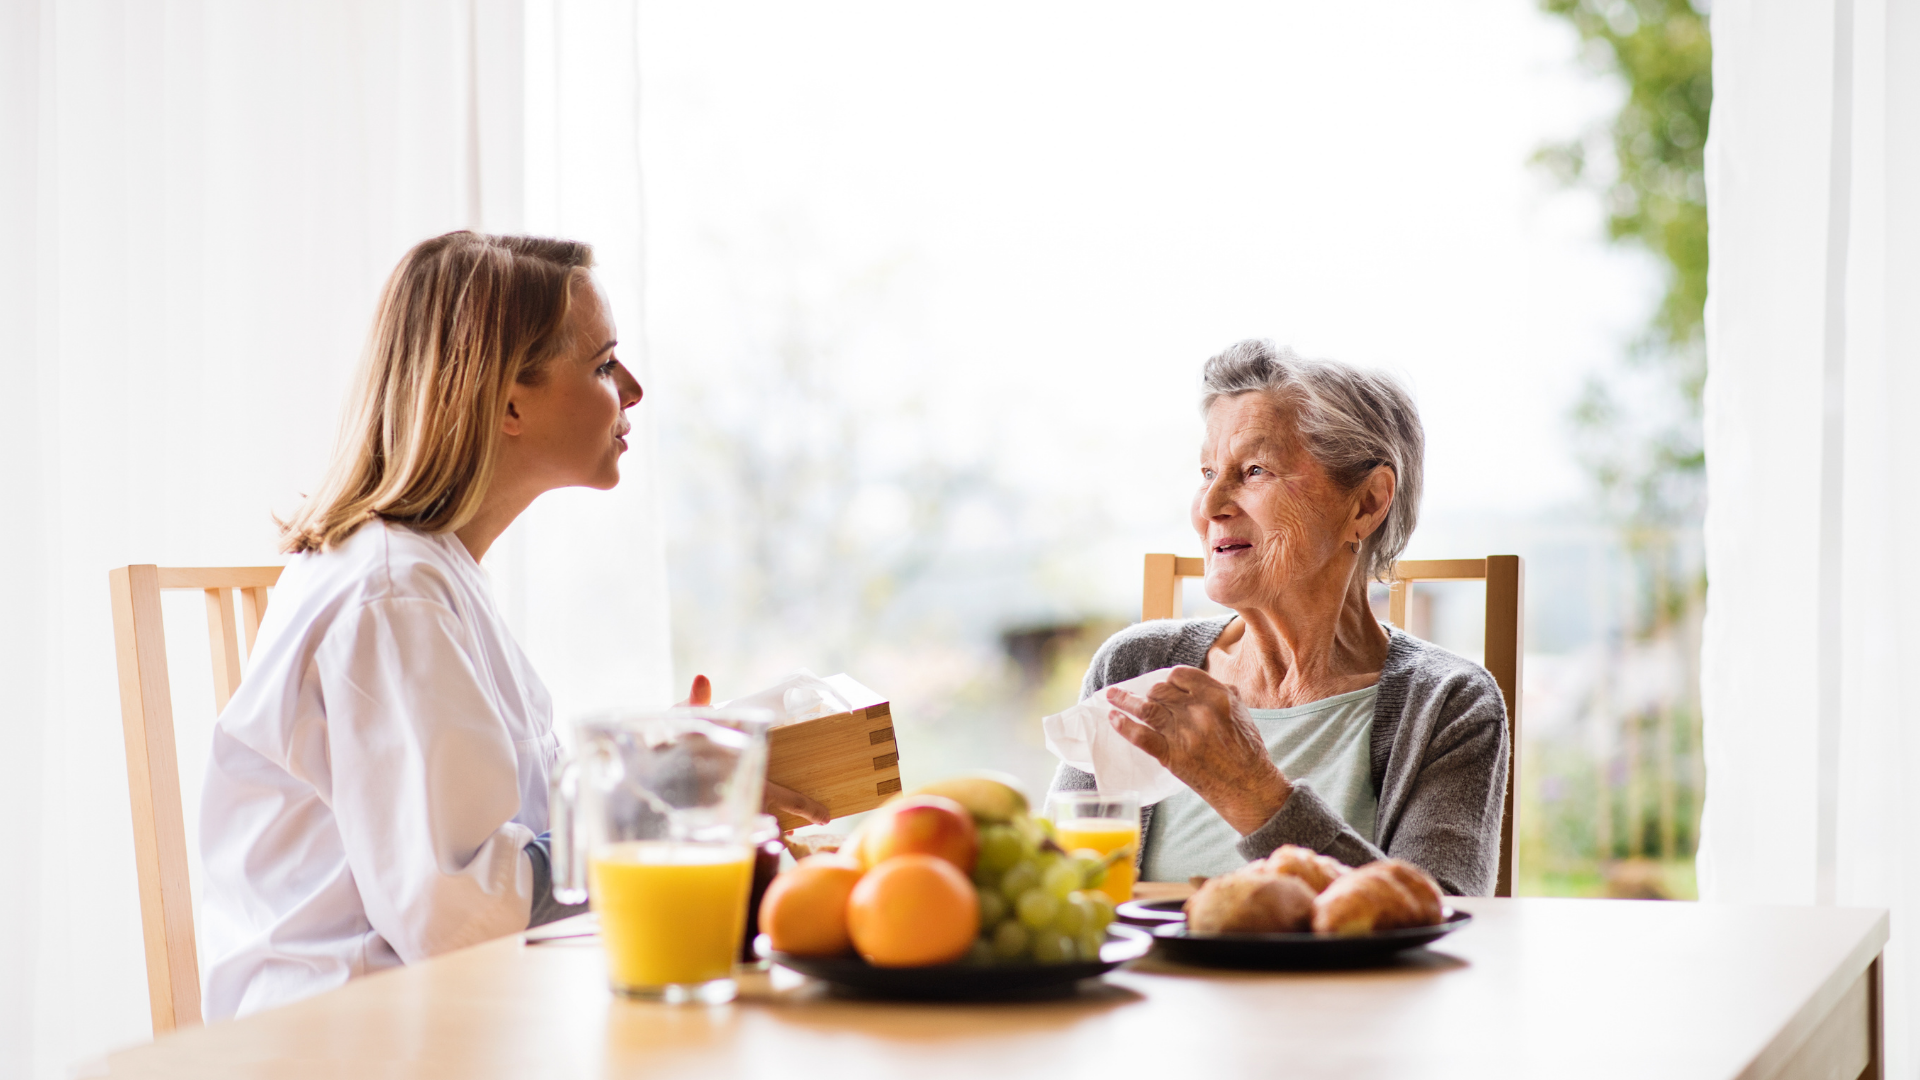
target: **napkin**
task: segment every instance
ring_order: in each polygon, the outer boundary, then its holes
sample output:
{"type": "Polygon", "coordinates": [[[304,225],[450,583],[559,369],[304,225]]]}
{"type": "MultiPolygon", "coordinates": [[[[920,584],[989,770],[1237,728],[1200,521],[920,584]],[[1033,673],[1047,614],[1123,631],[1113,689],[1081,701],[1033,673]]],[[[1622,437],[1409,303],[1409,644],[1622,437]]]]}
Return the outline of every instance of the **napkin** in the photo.
{"type": "Polygon", "coordinates": [[[768,688],[720,704],[720,708],[749,708],[766,710],[772,714],[776,724],[793,723],[847,712],[879,703],[884,699],[843,673],[822,679],[802,668],[768,688]]]}
{"type": "MultiPolygon", "coordinates": [[[[1046,748],[1069,766],[1094,775],[1100,792],[1134,791],[1142,806],[1154,804],[1188,787],[1154,758],[1125,739],[1109,724],[1109,714],[1119,716],[1127,723],[1136,723],[1107,702],[1105,687],[1082,702],[1058,714],[1042,718],[1046,748]]],[[[1151,687],[1169,678],[1171,667],[1151,672],[1114,685],[1137,696],[1144,696],[1151,687]]]]}

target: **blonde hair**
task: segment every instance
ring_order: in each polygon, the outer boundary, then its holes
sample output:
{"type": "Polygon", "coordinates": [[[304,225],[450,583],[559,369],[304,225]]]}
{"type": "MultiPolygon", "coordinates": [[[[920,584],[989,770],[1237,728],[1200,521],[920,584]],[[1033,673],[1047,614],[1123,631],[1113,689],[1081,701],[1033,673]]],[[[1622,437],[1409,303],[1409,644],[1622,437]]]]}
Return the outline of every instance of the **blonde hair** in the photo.
{"type": "Polygon", "coordinates": [[[429,532],[453,531],[471,521],[490,484],[508,392],[514,383],[538,384],[549,362],[565,345],[563,333],[576,279],[584,279],[593,262],[591,246],[571,241],[456,231],[419,243],[402,258],[385,286],[332,461],[320,486],[280,528],[283,553],[325,551],[345,541],[363,524],[377,518],[429,532]]]}

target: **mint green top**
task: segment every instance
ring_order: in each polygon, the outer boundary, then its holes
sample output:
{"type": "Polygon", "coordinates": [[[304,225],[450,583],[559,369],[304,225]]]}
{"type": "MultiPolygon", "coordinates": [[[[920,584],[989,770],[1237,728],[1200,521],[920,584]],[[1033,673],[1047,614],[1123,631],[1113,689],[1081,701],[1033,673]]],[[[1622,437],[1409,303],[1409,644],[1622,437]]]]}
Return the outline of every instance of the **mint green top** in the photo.
{"type": "MultiPolygon", "coordinates": [[[[1293,784],[1305,784],[1367,841],[1374,842],[1378,799],[1371,782],[1371,739],[1378,685],[1285,709],[1251,709],[1248,713],[1263,735],[1273,761],[1293,784]]],[[[1195,875],[1214,876],[1239,868],[1247,863],[1236,848],[1242,836],[1192,790],[1184,790],[1155,805],[1152,834],[1143,865],[1143,880],[1182,882],[1195,875]]]]}

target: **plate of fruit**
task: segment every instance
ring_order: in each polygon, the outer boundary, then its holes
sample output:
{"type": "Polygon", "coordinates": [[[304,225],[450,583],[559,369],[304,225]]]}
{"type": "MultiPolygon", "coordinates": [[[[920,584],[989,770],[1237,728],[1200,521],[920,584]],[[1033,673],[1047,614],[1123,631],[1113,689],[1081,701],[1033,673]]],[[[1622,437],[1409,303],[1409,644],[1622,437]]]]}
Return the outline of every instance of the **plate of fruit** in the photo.
{"type": "Polygon", "coordinates": [[[1261,969],[1358,966],[1384,962],[1403,951],[1428,944],[1470,922],[1471,914],[1447,908],[1437,883],[1424,871],[1410,863],[1386,858],[1354,868],[1305,848],[1289,845],[1236,871],[1207,880],[1183,905],[1184,920],[1154,927],[1155,942],[1168,959],[1193,965],[1261,969]]]}
{"type": "Polygon", "coordinates": [[[835,852],[809,855],[774,879],[758,912],[768,956],[778,964],[861,994],[924,999],[963,999],[1071,992],[1073,985],[1143,956],[1153,943],[1143,931],[1114,924],[1113,902],[1098,888],[1115,859],[1132,857],[1130,848],[1105,856],[1089,851],[1065,852],[1054,842],[1049,824],[1030,815],[1027,801],[1017,788],[995,776],[969,775],[938,782],[899,796],[873,813],[835,852]]]}

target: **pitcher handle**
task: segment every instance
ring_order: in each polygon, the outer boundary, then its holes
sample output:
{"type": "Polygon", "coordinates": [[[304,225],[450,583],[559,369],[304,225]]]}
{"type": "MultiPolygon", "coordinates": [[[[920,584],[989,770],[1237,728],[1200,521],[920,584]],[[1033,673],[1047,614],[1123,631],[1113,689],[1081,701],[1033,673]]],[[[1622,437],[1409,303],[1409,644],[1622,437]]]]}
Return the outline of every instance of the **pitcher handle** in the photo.
{"type": "Polygon", "coordinates": [[[565,755],[550,778],[549,800],[550,854],[553,897],[560,903],[574,906],[588,900],[587,879],[582,839],[579,835],[578,795],[580,770],[577,757],[565,755]]]}

